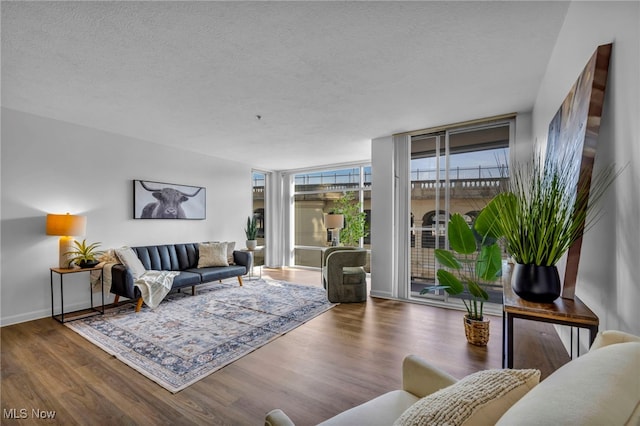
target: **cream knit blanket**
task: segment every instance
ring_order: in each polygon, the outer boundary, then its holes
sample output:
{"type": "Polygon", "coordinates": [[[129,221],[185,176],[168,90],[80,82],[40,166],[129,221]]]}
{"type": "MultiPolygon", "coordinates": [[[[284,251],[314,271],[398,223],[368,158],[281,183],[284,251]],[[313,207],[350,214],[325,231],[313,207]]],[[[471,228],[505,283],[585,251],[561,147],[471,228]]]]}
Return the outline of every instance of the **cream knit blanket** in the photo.
{"type": "Polygon", "coordinates": [[[135,280],[134,285],[139,288],[142,296],[142,298],[146,305],[153,309],[157,307],[171,289],[173,284],[173,278],[181,273],[177,271],[165,271],[147,270],[141,277],[135,280]]]}
{"type": "MultiPolygon", "coordinates": [[[[180,274],[176,271],[165,271],[147,270],[141,277],[135,280],[134,285],[139,288],[144,302],[153,309],[158,306],[172,287],[174,277],[180,274]]],[[[115,254],[113,248],[105,251],[99,259],[101,262],[98,266],[102,266],[102,271],[98,270],[91,271],[91,280],[92,288],[94,292],[100,291],[100,279],[102,274],[105,295],[109,294],[112,281],[112,267],[117,264],[121,263],[115,254]]]]}

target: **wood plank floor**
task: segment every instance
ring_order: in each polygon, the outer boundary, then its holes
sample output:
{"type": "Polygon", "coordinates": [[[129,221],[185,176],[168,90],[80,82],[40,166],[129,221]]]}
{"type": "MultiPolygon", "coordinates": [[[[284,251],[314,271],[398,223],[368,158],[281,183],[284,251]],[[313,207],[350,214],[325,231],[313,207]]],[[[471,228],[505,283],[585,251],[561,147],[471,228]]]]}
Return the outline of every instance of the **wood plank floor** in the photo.
{"type": "MultiPolygon", "coordinates": [[[[417,354],[459,378],[476,370],[501,367],[501,317],[491,317],[491,340],[485,349],[466,344],[461,312],[411,303],[370,298],[366,303],[340,305],[176,394],[172,394],[50,318],[5,327],[1,329],[1,392],[2,424],[42,424],[35,411],[55,412],[55,419],[47,420],[47,424],[110,425],[120,424],[157,425],[262,425],[266,411],[281,407],[299,425],[312,425],[383,393],[401,387],[400,368],[403,357],[411,352],[417,354]],[[8,419],[13,408],[18,417],[25,413],[26,419],[8,419]]],[[[515,367],[540,368],[545,377],[569,359],[551,325],[523,321],[515,325],[517,330],[515,367]]],[[[282,270],[264,269],[262,276],[320,286],[319,274],[314,271],[286,269],[282,270]]]]}

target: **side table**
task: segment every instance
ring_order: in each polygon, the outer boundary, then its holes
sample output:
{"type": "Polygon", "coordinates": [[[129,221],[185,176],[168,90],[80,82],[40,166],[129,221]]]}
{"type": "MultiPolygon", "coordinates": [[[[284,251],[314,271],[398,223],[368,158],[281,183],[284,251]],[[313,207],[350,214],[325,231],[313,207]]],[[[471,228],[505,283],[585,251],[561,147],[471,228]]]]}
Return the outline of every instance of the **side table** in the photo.
{"type": "MultiPolygon", "coordinates": [[[[51,302],[51,307],[52,317],[61,323],[65,323],[64,300],[64,287],[63,278],[65,275],[83,272],[89,272],[99,270],[100,272],[101,298],[101,302],[100,309],[94,307],[93,298],[93,291],[90,278],[89,281],[90,301],[91,315],[84,315],[75,317],[71,319],[67,319],[67,321],[83,318],[93,315],[104,314],[104,273],[102,267],[84,268],[63,268],[51,267],[50,272],[51,302]],[[53,277],[54,273],[59,275],[61,301],[61,314],[55,315],[54,310],[54,290],[53,277]]],[[[78,310],[80,311],[67,312],[66,315],[83,311],[85,310],[78,310]]]]}
{"type": "Polygon", "coordinates": [[[565,299],[561,297],[550,303],[540,303],[530,302],[522,299],[514,293],[511,287],[511,273],[514,266],[508,265],[503,271],[503,368],[513,368],[514,349],[514,319],[518,318],[535,321],[588,329],[590,342],[589,347],[593,342],[599,329],[599,318],[577,296],[573,299],[565,299]]]}
{"type": "Polygon", "coordinates": [[[259,252],[264,253],[265,246],[257,246],[254,250],[250,250],[246,248],[238,250],[250,254],[251,262],[248,273],[248,278],[254,278],[253,271],[254,267],[257,266],[259,267],[259,278],[263,277],[262,276],[262,267],[264,264],[264,258],[258,263],[256,265],[256,258],[255,254],[259,252]]]}

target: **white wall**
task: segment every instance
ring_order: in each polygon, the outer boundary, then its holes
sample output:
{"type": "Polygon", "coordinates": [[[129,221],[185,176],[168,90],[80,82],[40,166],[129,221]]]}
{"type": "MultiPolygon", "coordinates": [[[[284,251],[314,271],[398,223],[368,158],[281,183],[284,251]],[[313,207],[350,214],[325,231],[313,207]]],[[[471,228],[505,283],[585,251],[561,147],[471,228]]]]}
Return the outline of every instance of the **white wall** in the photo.
{"type": "MultiPolygon", "coordinates": [[[[2,108],[1,184],[1,263],[0,320],[3,325],[44,317],[51,314],[50,301],[49,268],[57,264],[59,238],[45,235],[45,218],[47,213],[69,213],[87,215],[87,242],[101,241],[103,248],[152,244],[194,242],[214,239],[236,241],[238,247],[244,247],[244,227],[246,218],[251,212],[251,166],[166,147],[156,144],[2,108]],[[206,220],[132,220],[133,179],[139,179],[206,187],[206,220]]],[[[86,273],[65,277],[65,306],[72,309],[87,307],[89,294],[86,273]]]]}
{"type": "Polygon", "coordinates": [[[510,160],[513,164],[521,162],[527,162],[534,153],[534,143],[532,140],[532,114],[529,112],[524,112],[522,113],[518,113],[515,123],[515,130],[514,143],[511,144],[510,149],[510,160]]]}
{"type": "Polygon", "coordinates": [[[640,2],[572,2],[570,6],[542,82],[532,115],[534,136],[538,143],[546,143],[549,122],[560,106],[566,95],[598,45],[614,42],[595,163],[594,173],[611,163],[627,167],[609,191],[604,201],[604,216],[583,240],[576,293],[600,318],[600,329],[618,329],[640,335],[640,230],[640,9],[640,2]]]}

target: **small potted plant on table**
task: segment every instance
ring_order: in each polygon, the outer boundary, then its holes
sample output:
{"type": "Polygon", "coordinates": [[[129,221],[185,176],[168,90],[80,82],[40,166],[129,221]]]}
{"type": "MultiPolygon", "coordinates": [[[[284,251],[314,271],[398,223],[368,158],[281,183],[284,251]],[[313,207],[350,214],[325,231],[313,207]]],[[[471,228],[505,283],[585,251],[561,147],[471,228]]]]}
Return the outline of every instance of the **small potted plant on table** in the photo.
{"type": "Polygon", "coordinates": [[[65,255],[69,255],[70,257],[71,264],[75,264],[82,268],[91,268],[96,266],[99,262],[96,258],[104,252],[97,250],[101,243],[97,242],[87,245],[85,238],[81,243],[76,240],[74,240],[75,249],[65,253],[65,255]]]}
{"type": "Polygon", "coordinates": [[[247,225],[245,229],[245,234],[247,239],[246,244],[248,250],[254,250],[257,246],[257,234],[258,230],[255,216],[249,216],[247,219],[247,225]]]}

